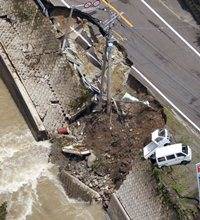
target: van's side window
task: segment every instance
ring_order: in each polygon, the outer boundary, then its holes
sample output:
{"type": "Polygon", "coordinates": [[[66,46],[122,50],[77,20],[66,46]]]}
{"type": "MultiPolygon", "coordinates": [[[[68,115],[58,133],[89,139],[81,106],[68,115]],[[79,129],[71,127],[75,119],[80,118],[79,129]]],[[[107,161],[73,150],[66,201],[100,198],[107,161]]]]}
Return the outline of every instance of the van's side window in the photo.
{"type": "Polygon", "coordinates": [[[175,155],[168,155],[170,156],[166,156],[167,160],[170,160],[175,158],[175,155]]]}
{"type": "Polygon", "coordinates": [[[160,157],[159,159],[158,157],[158,162],[160,162],[165,161],[165,157],[160,157]]]}
{"type": "Polygon", "coordinates": [[[178,153],[176,154],[178,158],[179,157],[186,156],[182,153],[178,153]]]}

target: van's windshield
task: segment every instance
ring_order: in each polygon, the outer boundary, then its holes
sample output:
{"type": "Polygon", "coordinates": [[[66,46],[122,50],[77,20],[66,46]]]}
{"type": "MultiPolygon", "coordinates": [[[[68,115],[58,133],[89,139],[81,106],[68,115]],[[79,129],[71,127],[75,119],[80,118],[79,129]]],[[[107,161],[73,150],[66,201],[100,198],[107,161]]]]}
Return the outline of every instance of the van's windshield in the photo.
{"type": "Polygon", "coordinates": [[[187,145],[182,145],[182,152],[186,154],[188,154],[188,149],[187,145]]]}

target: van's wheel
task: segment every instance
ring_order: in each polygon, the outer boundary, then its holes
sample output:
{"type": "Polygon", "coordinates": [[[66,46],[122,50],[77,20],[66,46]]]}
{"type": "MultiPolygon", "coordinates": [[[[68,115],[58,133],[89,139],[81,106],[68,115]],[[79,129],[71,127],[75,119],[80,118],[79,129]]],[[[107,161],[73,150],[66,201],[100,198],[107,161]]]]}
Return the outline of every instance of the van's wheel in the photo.
{"type": "Polygon", "coordinates": [[[156,163],[156,159],[154,158],[150,158],[151,163],[154,164],[156,163]]]}
{"type": "Polygon", "coordinates": [[[182,161],[181,164],[184,165],[188,164],[188,161],[182,161]]]}
{"type": "Polygon", "coordinates": [[[163,145],[166,146],[170,145],[170,143],[166,143],[166,144],[163,145]]]}

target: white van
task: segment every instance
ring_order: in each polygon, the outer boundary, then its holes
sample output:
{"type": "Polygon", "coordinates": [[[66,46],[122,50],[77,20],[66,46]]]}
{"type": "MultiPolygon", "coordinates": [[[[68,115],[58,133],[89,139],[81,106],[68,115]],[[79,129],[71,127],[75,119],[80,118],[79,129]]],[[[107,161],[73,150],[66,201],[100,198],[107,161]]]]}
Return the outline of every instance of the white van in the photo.
{"type": "Polygon", "coordinates": [[[180,144],[176,144],[165,146],[166,147],[157,148],[155,152],[155,159],[158,166],[158,167],[175,165],[178,164],[186,164],[190,162],[192,158],[192,153],[190,147],[186,145],[179,143],[180,144]]]}

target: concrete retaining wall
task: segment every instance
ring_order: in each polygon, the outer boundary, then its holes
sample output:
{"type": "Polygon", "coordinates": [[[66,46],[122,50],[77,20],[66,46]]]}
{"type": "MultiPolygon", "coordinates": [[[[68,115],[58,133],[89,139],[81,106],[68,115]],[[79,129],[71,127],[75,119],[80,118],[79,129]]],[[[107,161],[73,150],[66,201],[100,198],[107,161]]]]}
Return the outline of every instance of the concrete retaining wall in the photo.
{"type": "Polygon", "coordinates": [[[33,135],[37,141],[43,140],[47,139],[47,133],[39,116],[27,92],[20,79],[4,49],[2,45],[0,45],[0,75],[6,85],[14,100],[19,109],[27,123],[33,135]]]}
{"type": "Polygon", "coordinates": [[[61,171],[60,178],[60,179],[63,184],[63,186],[68,196],[76,199],[80,199],[86,202],[91,202],[89,203],[96,202],[101,202],[101,198],[99,194],[95,191],[90,188],[76,178],[65,171],[61,171]]]}
{"type": "Polygon", "coordinates": [[[109,206],[107,211],[109,216],[111,220],[130,220],[130,219],[121,203],[120,202],[115,194],[113,194],[110,201],[109,206]]]}

